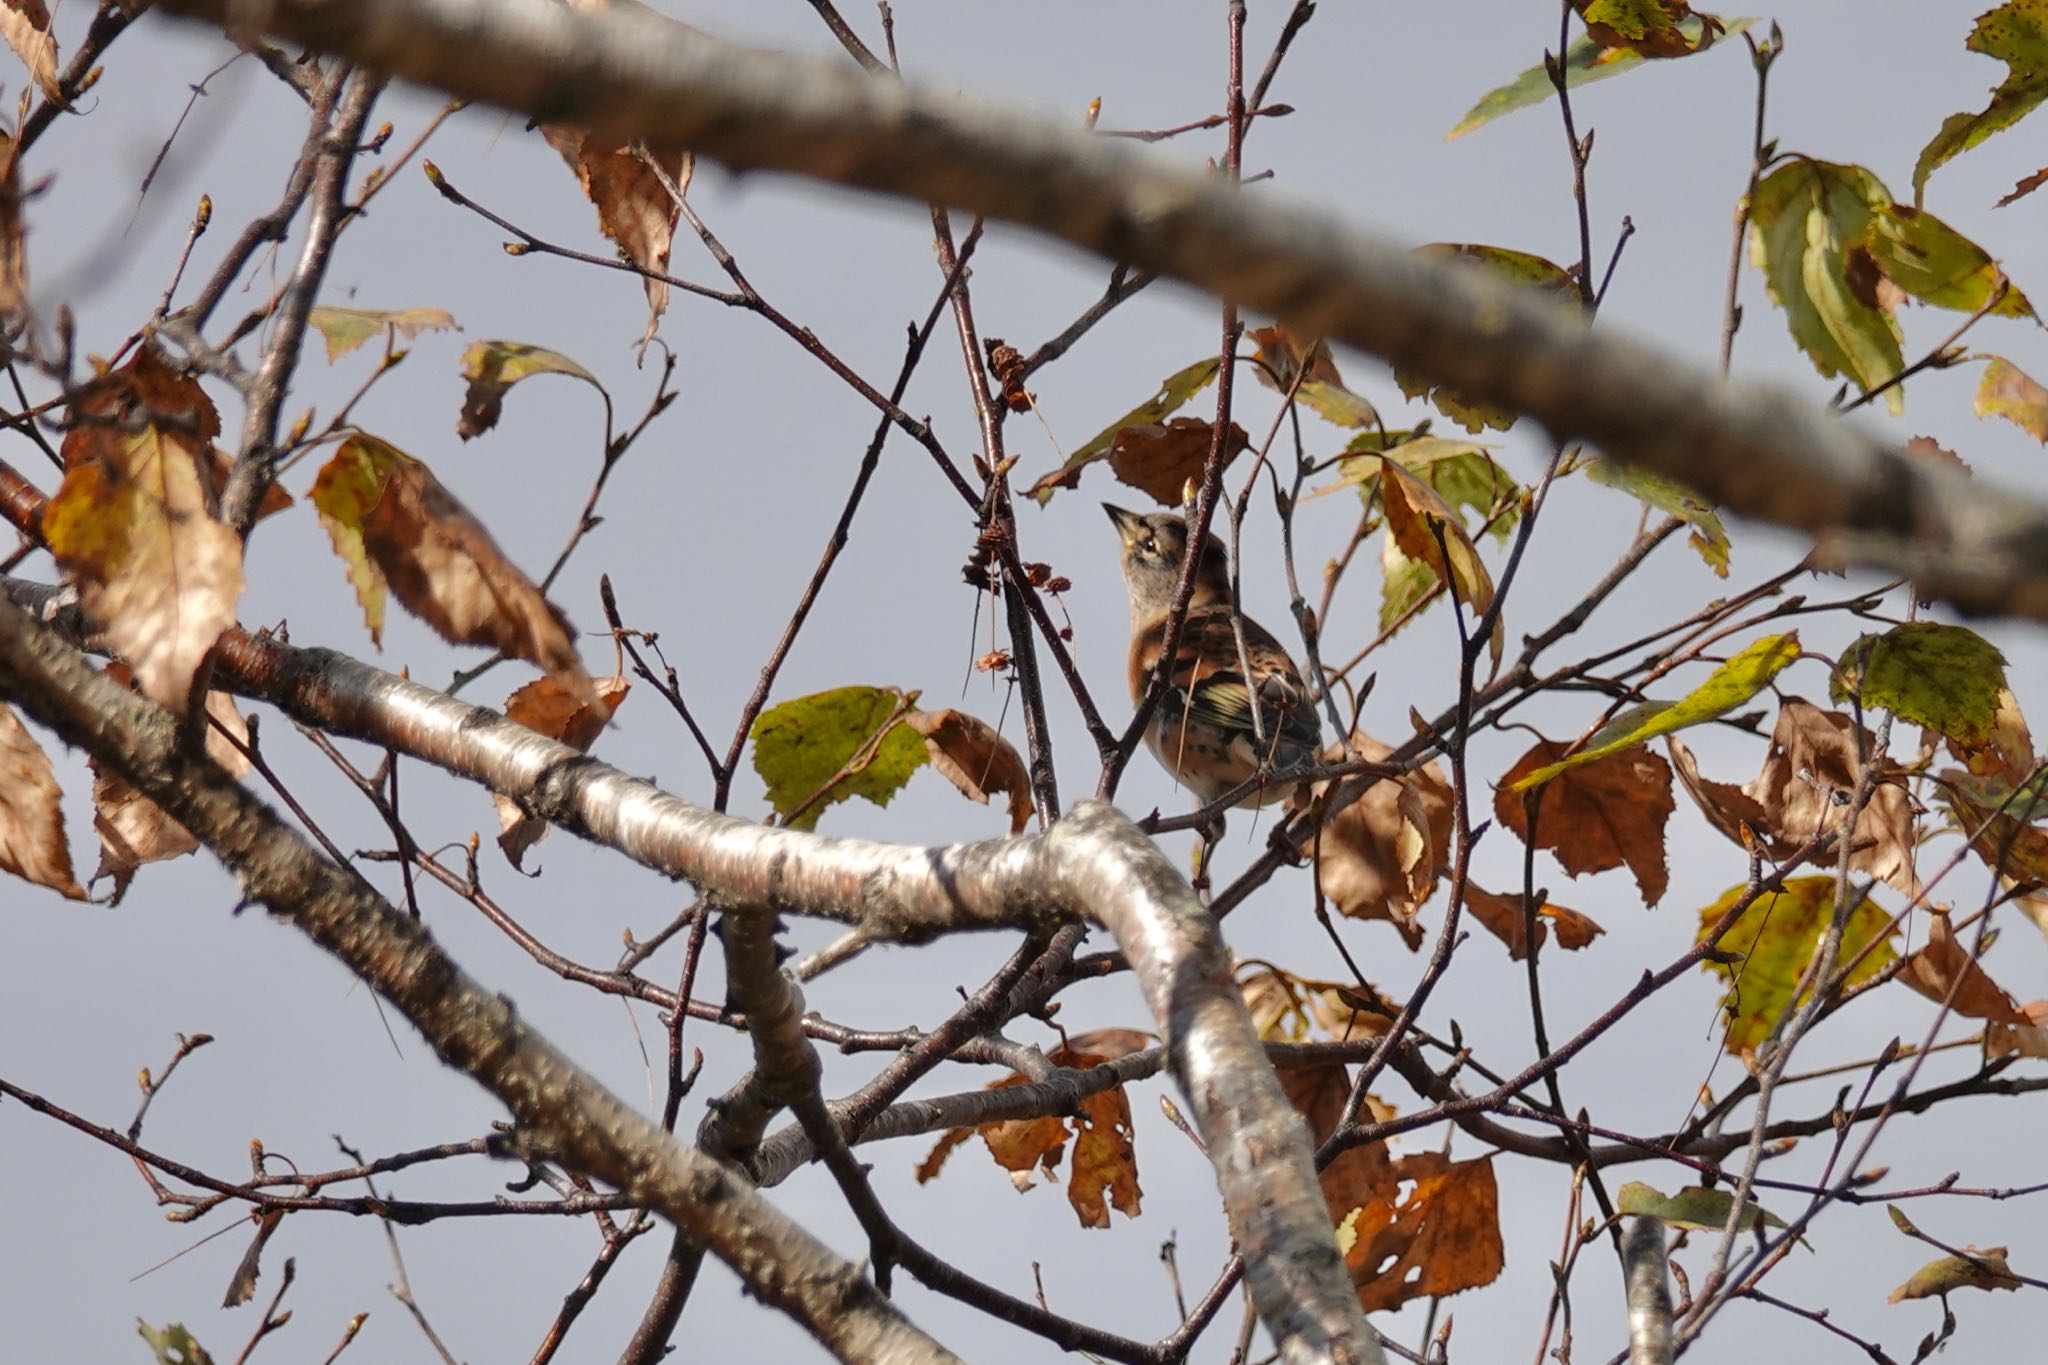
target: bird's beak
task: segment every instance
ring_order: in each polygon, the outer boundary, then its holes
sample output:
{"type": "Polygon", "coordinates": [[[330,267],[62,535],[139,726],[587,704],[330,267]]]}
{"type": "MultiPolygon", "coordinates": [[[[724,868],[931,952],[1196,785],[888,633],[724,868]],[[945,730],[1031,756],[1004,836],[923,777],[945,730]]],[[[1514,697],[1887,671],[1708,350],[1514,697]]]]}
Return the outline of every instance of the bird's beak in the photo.
{"type": "Polygon", "coordinates": [[[1144,519],[1142,515],[1104,502],[1103,508],[1115,525],[1124,544],[1128,546],[1134,542],[1142,531],[1144,519]]]}

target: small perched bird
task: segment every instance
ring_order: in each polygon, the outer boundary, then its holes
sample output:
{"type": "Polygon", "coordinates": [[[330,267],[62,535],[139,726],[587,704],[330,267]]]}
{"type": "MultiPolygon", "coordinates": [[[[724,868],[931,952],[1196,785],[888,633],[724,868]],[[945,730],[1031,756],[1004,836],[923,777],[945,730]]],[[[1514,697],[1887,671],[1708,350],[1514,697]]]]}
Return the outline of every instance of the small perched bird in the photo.
{"type": "MultiPolygon", "coordinates": [[[[1297,666],[1275,636],[1248,618],[1240,618],[1251,686],[1240,656],[1226,554],[1221,540],[1211,533],[1202,547],[1189,606],[1163,695],[1144,736],[1150,750],[1206,805],[1258,774],[1284,779],[1317,763],[1320,729],[1309,691],[1297,666]],[[1254,724],[1253,698],[1257,698],[1258,722],[1254,724]]],[[[1132,609],[1128,677],[1133,702],[1142,699],[1158,658],[1188,544],[1188,525],[1182,516],[1164,513],[1142,514],[1103,504],[1123,540],[1122,570],[1132,609]]],[[[1253,790],[1236,804],[1259,806],[1285,798],[1297,785],[1279,779],[1253,790]]]]}

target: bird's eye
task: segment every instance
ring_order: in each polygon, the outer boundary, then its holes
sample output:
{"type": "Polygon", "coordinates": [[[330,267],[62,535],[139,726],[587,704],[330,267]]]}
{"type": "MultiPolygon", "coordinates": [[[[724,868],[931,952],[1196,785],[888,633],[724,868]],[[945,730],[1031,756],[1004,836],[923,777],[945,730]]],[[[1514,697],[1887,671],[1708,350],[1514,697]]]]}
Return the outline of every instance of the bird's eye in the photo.
{"type": "Polygon", "coordinates": [[[1148,534],[1142,543],[1141,550],[1148,554],[1156,553],[1158,548],[1156,538],[1148,534]]]}

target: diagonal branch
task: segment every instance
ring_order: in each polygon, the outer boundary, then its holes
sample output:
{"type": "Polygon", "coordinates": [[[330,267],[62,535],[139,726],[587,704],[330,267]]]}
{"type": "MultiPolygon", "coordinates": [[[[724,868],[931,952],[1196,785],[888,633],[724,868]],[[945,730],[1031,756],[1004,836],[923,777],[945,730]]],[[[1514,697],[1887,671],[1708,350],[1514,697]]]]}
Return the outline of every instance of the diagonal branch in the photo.
{"type": "Polygon", "coordinates": [[[1176,277],[1287,320],[1302,331],[1348,342],[1471,396],[1535,416],[1560,440],[1579,439],[1679,481],[1735,511],[1814,533],[1836,558],[1913,576],[1922,589],[1969,611],[2048,617],[2048,507],[1973,483],[1960,471],[1910,461],[1903,452],[1779,390],[1737,386],[1604,327],[1597,333],[1574,311],[1452,265],[1430,262],[1313,207],[1265,192],[1256,197],[1153,153],[997,105],[868,76],[839,62],[736,49],[631,7],[591,12],[536,0],[167,0],[163,8],[265,30],[450,93],[656,145],[687,146],[736,168],[786,170],[1025,225],[1145,271],[1176,277]]]}
{"type": "Polygon", "coordinates": [[[0,605],[0,688],[28,714],[121,775],[205,843],[238,878],[244,895],[298,928],[370,984],[413,1022],[447,1064],[480,1082],[512,1110],[520,1144],[613,1186],[655,1210],[728,1263],[756,1296],[793,1316],[841,1360],[948,1361],[955,1357],[902,1318],[857,1265],[844,1261],[761,1197],[730,1169],[681,1143],[610,1092],[519,1019],[509,1002],[468,977],[420,927],[355,878],[319,857],[306,842],[202,753],[180,746],[172,717],[86,665],[69,647],[9,602],[0,605]]]}
{"type": "MultiPolygon", "coordinates": [[[[1103,801],[1082,802],[1042,835],[922,850],[764,827],[700,808],[487,711],[329,651],[301,649],[231,631],[220,640],[216,681],[331,733],[372,740],[508,794],[533,811],[658,870],[696,882],[728,904],[849,918],[878,937],[921,938],[964,928],[1054,924],[1084,912],[1108,927],[1138,979],[1212,1160],[1260,1316],[1289,1360],[1378,1364],[1381,1358],[1336,1245],[1303,1125],[1281,1087],[1237,989],[1219,929],[1170,860],[1130,821],[1103,801]]],[[[155,709],[93,671],[13,602],[0,603],[0,693],[15,696],[34,718],[108,762],[223,857],[253,899],[279,905],[409,1013],[451,1063],[474,1074],[516,1045],[540,1050],[542,1077],[519,1074],[500,1092],[524,1122],[567,1093],[606,1117],[573,1130],[584,1146],[549,1153],[633,1193],[687,1188],[687,1199],[715,1199],[745,1184],[720,1165],[709,1193],[680,1155],[658,1170],[624,1169],[604,1141],[622,1132],[665,1134],[582,1075],[451,964],[409,919],[371,914],[388,908],[362,885],[323,861],[215,768],[172,753],[155,709]],[[458,1007],[414,991],[457,991],[458,1007]]],[[[681,1217],[676,1223],[725,1258],[720,1242],[681,1217]]],[[[860,1307],[859,1291],[818,1272],[860,1307]]]]}

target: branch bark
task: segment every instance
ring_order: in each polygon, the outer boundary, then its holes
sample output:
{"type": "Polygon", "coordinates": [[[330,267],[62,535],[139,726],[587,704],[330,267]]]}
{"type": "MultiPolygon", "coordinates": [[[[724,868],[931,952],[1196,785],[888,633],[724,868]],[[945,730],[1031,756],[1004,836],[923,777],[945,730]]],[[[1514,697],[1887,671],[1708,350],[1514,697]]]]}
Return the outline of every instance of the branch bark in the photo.
{"type": "Polygon", "coordinates": [[[1150,272],[1185,280],[1311,333],[1343,340],[1469,395],[1537,417],[1560,440],[1580,440],[1690,486],[1733,511],[1814,533],[1831,559],[1911,576],[1924,591],[1968,611],[2048,618],[2048,508],[1922,461],[1781,390],[1737,385],[1604,327],[1594,332],[1579,314],[1461,268],[1425,261],[1322,210],[1266,189],[1255,196],[1121,140],[1105,139],[1004,107],[868,75],[846,64],[734,48],[630,6],[595,13],[534,0],[169,0],[164,9],[265,31],[449,93],[655,145],[687,146],[736,168],[788,171],[1018,223],[1150,272]]]}
{"type": "MultiPolygon", "coordinates": [[[[852,920],[882,937],[917,938],[954,930],[1066,921],[1083,912],[1110,929],[1138,978],[1168,1049],[1169,1064],[1207,1144],[1257,1307],[1287,1361],[1382,1362],[1343,1263],[1315,1175],[1307,1128],[1284,1094],[1233,981],[1219,929],[1172,863],[1130,820],[1102,801],[1083,802],[1042,835],[923,850],[764,827],[700,808],[511,721],[328,650],[299,649],[231,630],[218,646],[215,682],[277,706],[302,723],[393,748],[499,791],[561,825],[663,872],[694,881],[730,906],[764,906],[852,920]]],[[[15,696],[35,719],[109,763],[212,848],[258,899],[314,931],[303,897],[337,901],[345,884],[348,915],[315,935],[399,1004],[457,1067],[508,1044],[442,1035],[429,1022],[453,1023],[474,1009],[531,1041],[554,1072],[573,1066],[511,1018],[508,1005],[469,982],[408,919],[380,925],[373,952],[358,943],[361,919],[389,907],[310,849],[220,771],[183,755],[148,727],[161,714],[95,671],[17,605],[11,590],[0,604],[0,694],[15,696]],[[446,976],[466,1003],[444,1022],[449,1007],[410,996],[446,976]],[[266,831],[260,850],[233,838],[244,820],[266,831]],[[425,953],[424,966],[384,958],[425,953]]],[[[630,1130],[675,1152],[672,1138],[575,1071],[593,1093],[576,1103],[603,1107],[602,1133],[630,1130]]],[[[508,1094],[479,1074],[527,1122],[514,1093],[538,1113],[546,1087],[520,1082],[508,1094]]],[[[600,1165],[577,1165],[626,1190],[614,1153],[600,1165]]],[[[747,1188],[726,1168],[709,1162],[724,1187],[747,1188]]]]}

